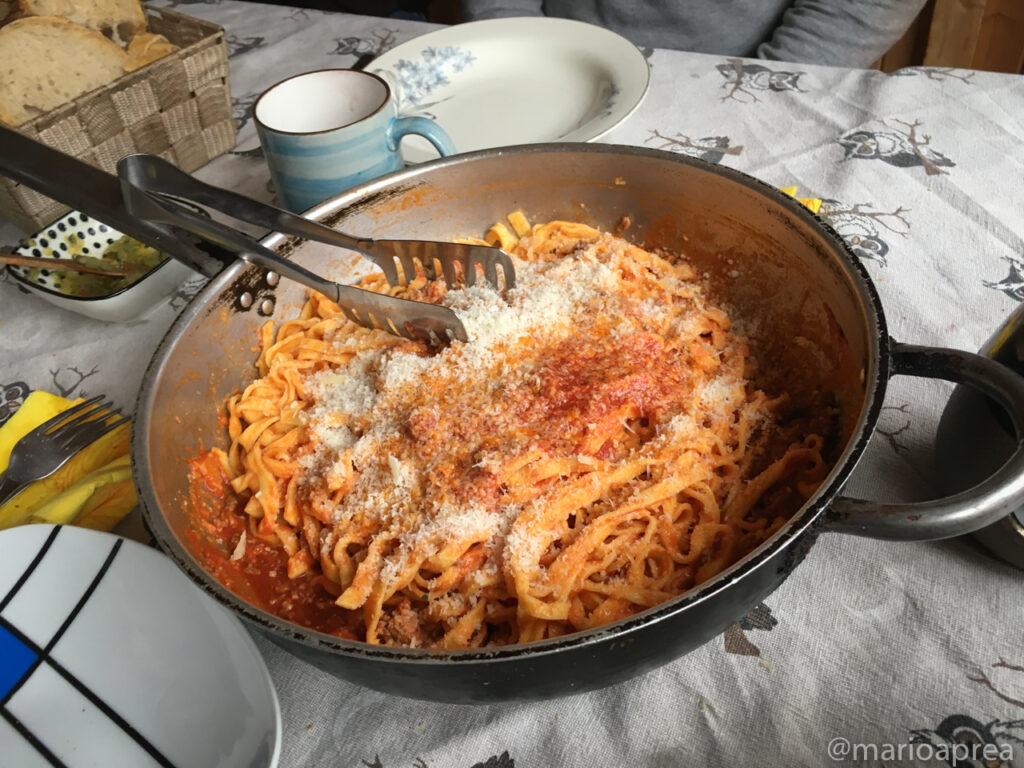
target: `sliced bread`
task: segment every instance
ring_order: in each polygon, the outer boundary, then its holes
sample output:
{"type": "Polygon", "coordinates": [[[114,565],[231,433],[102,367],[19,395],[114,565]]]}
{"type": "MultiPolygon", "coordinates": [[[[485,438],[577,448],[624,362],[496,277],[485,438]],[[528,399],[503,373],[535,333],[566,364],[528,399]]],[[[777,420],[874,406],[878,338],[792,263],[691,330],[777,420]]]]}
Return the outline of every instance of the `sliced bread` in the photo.
{"type": "Polygon", "coordinates": [[[18,0],[20,11],[23,16],[60,16],[101,33],[123,47],[129,43],[133,36],[146,30],[145,15],[138,0],[18,0]]]}
{"type": "Polygon", "coordinates": [[[162,35],[146,32],[133,36],[127,50],[127,60],[125,64],[126,71],[133,71],[151,62],[159,59],[178,50],[179,46],[172,43],[162,35]]]}
{"type": "Polygon", "coordinates": [[[17,4],[16,0],[0,0],[0,27],[13,19],[17,10],[17,4]]]}
{"type": "Polygon", "coordinates": [[[58,17],[39,16],[18,19],[0,28],[0,120],[14,126],[72,100],[82,94],[113,81],[124,73],[126,54],[121,48],[98,32],[58,17]]]}

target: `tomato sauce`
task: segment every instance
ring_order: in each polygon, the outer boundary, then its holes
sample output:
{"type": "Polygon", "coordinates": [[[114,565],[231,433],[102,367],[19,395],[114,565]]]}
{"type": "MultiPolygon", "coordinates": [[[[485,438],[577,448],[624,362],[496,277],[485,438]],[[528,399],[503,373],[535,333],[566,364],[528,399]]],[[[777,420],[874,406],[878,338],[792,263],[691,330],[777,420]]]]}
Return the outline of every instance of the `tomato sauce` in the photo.
{"type": "Polygon", "coordinates": [[[192,521],[186,535],[192,553],[213,579],[244,600],[287,621],[318,631],[348,639],[356,639],[361,619],[360,614],[339,608],[322,584],[323,576],[310,574],[294,579],[287,577],[287,556],[282,548],[260,540],[250,530],[243,506],[231,487],[216,455],[209,451],[189,462],[192,521]],[[244,531],[247,535],[244,550],[237,560],[230,559],[244,531]]]}

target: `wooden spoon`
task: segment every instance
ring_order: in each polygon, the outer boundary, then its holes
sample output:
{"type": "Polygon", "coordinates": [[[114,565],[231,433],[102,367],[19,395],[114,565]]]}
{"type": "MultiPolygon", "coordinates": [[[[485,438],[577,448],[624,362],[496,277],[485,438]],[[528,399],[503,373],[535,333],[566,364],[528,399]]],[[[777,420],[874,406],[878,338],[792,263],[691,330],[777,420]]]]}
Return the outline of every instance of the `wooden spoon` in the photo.
{"type": "Polygon", "coordinates": [[[33,267],[50,270],[59,270],[104,275],[112,277],[126,277],[131,272],[123,270],[104,270],[81,264],[70,259],[64,259],[28,256],[6,253],[0,253],[0,264],[8,264],[16,266],[33,267]]]}

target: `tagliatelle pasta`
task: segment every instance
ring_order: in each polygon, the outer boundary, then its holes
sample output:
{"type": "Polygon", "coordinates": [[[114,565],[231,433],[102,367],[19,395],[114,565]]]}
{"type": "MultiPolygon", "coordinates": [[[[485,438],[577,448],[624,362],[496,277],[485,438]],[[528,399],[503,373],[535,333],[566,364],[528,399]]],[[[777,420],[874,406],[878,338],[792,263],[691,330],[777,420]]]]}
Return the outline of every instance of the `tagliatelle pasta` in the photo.
{"type": "Polygon", "coordinates": [[[515,258],[518,286],[502,295],[486,285],[452,288],[418,274],[406,287],[390,288],[379,275],[363,280],[363,287],[450,306],[461,316],[471,341],[438,349],[354,325],[323,295],[313,294],[297,318],[262,328],[257,380],[226,402],[229,448],[212,450],[194,462],[193,487],[208,492],[228,482],[227,502],[199,517],[233,559],[217,573],[270,580],[259,594],[267,609],[313,628],[374,643],[419,647],[460,648],[536,641],[605,624],[662,603],[721,572],[773,535],[824,479],[833,415],[823,403],[795,404],[783,393],[766,394],[755,386],[758,364],[722,309],[712,305],[691,266],[580,224],[558,221],[531,227],[520,213],[486,233],[515,258]]]}

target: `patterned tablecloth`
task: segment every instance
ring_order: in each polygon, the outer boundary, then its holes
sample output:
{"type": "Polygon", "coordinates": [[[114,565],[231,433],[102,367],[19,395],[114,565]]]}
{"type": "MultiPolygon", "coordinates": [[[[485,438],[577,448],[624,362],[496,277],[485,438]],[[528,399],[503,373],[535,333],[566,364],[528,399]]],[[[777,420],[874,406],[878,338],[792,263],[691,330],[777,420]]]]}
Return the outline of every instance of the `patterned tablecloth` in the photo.
{"type": "MultiPolygon", "coordinates": [[[[994,745],[975,756],[1024,766],[1024,574],[988,556],[968,540],[903,545],[829,533],[782,587],[721,636],[683,659],[612,689],[540,703],[466,707],[425,703],[376,693],[330,677],[257,637],[280,696],[284,721],[281,766],[371,766],[376,768],[670,765],[955,765],[955,744],[994,745]]],[[[895,339],[976,350],[1024,296],[1024,78],[979,72],[917,68],[886,74],[652,50],[652,86],[642,106],[604,140],[699,156],[823,200],[821,213],[851,245],[876,282],[895,339]]],[[[431,29],[427,24],[233,2],[176,0],[180,10],[221,24],[227,30],[239,148],[202,169],[197,176],[260,198],[272,198],[251,115],[252,102],[264,88],[288,75],[321,67],[349,66],[361,53],[376,53],[431,29]]],[[[202,282],[197,278],[136,322],[104,325],[55,308],[0,280],[0,420],[28,387],[72,396],[106,392],[126,411],[132,408],[146,363],[165,330],[202,282]]],[[[929,381],[895,379],[868,454],[846,490],[853,495],[917,501],[937,494],[931,448],[935,426],[949,386],[929,381]]],[[[0,225],[0,243],[12,244],[20,235],[10,225],[0,225]]]]}

